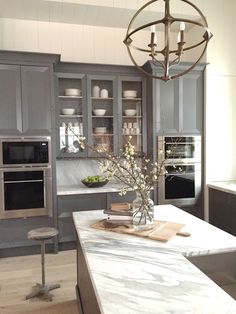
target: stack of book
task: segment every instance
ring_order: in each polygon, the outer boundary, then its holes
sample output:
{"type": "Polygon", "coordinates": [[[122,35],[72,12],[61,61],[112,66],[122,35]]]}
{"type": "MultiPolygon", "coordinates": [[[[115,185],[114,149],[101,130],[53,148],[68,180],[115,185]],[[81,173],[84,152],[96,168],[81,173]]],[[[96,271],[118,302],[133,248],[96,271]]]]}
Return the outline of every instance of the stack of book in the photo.
{"type": "Polygon", "coordinates": [[[111,207],[112,208],[104,210],[104,214],[108,215],[107,216],[106,219],[111,223],[128,224],[132,222],[132,215],[131,204],[127,203],[113,203],[112,202],[111,207]]]}

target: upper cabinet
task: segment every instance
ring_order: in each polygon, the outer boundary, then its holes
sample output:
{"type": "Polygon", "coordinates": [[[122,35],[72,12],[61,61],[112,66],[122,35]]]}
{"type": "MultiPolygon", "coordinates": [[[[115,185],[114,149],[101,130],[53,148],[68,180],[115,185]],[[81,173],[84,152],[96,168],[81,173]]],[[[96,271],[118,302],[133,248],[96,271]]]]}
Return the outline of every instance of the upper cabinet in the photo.
{"type": "Polygon", "coordinates": [[[176,135],[180,134],[191,135],[197,135],[202,134],[203,122],[203,112],[204,96],[203,92],[204,88],[204,74],[203,69],[199,70],[192,70],[191,72],[173,80],[166,82],[155,80],[152,82],[153,86],[153,103],[156,120],[155,125],[156,133],[159,135],[176,135]]]}
{"type": "Polygon", "coordinates": [[[86,82],[85,75],[76,74],[60,73],[56,73],[57,81],[57,91],[56,108],[58,137],[57,154],[58,157],[81,157],[86,156],[86,150],[81,148],[79,142],[79,137],[87,136],[86,101],[86,82]]]}
{"type": "Polygon", "coordinates": [[[46,66],[29,66],[0,64],[0,78],[1,82],[0,87],[0,135],[46,135],[51,133],[51,105],[52,101],[51,86],[51,77],[50,68],[46,66]]]}
{"type": "Polygon", "coordinates": [[[141,154],[142,152],[146,152],[146,143],[145,139],[146,133],[146,88],[145,79],[136,77],[119,77],[118,83],[119,83],[118,91],[119,101],[120,104],[119,111],[121,119],[120,124],[122,128],[120,135],[120,147],[122,150],[131,136],[131,143],[134,145],[136,153],[141,154]]]}
{"type": "Polygon", "coordinates": [[[119,76],[110,66],[107,74],[94,74],[88,73],[81,74],[64,72],[56,73],[57,97],[56,103],[58,139],[57,144],[58,149],[57,158],[82,157],[101,157],[104,153],[120,154],[129,137],[132,136],[132,142],[138,155],[146,151],[146,79],[139,76],[119,76]],[[88,146],[83,150],[79,144],[79,137],[85,137],[88,146]]]}
{"type": "MultiPolygon", "coordinates": [[[[87,90],[88,124],[88,145],[98,151],[110,153],[117,153],[118,148],[117,115],[117,89],[114,76],[88,75],[87,80],[87,90]]],[[[90,149],[88,153],[89,156],[97,156],[97,153],[90,149]]]]}

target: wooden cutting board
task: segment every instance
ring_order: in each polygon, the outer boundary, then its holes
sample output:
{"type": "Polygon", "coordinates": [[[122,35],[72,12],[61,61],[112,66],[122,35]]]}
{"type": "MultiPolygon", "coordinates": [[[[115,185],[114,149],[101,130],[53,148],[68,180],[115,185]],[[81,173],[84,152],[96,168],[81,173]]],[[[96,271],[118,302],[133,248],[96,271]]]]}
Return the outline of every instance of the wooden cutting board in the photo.
{"type": "Polygon", "coordinates": [[[154,228],[150,230],[142,231],[135,231],[132,224],[120,224],[110,223],[105,219],[103,219],[91,225],[91,227],[97,229],[110,231],[125,234],[129,234],[137,236],[144,237],[151,239],[156,240],[163,242],[166,242],[175,236],[175,235],[190,236],[190,234],[185,232],[180,231],[184,225],[185,224],[176,223],[161,221],[154,221],[154,228]]]}

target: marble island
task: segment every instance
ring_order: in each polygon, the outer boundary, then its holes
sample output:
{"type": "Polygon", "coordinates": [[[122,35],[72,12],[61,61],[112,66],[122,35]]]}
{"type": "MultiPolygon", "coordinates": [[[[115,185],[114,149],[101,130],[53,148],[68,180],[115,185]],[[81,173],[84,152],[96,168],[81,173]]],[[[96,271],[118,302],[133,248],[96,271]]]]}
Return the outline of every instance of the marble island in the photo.
{"type": "Polygon", "coordinates": [[[210,188],[216,189],[221,191],[233,194],[236,194],[236,181],[234,180],[230,181],[215,181],[208,184],[207,186],[210,188]]]}
{"type": "Polygon", "coordinates": [[[236,313],[236,301],[231,297],[186,258],[196,256],[203,256],[230,252],[234,254],[236,250],[236,238],[229,234],[171,205],[155,206],[155,218],[160,220],[185,223],[184,231],[191,232],[191,237],[183,237],[177,236],[165,243],[133,236],[92,229],[89,225],[105,217],[102,211],[78,212],[72,213],[78,237],[78,275],[77,290],[83,313],[95,314],[99,313],[110,314],[118,313],[125,314],[145,313],[149,314],[160,313],[182,313],[213,314],[236,313]]]}

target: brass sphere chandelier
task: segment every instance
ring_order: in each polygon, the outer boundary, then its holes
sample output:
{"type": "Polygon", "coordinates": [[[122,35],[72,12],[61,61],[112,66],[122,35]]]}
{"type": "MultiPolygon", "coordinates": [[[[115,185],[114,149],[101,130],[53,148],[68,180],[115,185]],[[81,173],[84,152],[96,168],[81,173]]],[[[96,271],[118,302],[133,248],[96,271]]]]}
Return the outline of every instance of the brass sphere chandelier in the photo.
{"type": "Polygon", "coordinates": [[[177,0],[192,7],[193,10],[197,11],[198,15],[200,19],[191,19],[183,17],[175,17],[171,14],[170,9],[171,0],[151,0],[144,5],[135,13],[128,26],[126,36],[123,43],[126,45],[129,55],[134,65],[141,71],[150,77],[166,81],[182,76],[194,68],[203,56],[207,48],[208,43],[212,36],[212,34],[208,28],[208,25],[206,19],[203,14],[197,6],[186,0],[177,0]],[[139,15],[149,6],[158,1],[164,1],[164,16],[157,20],[151,21],[134,29],[134,25],[139,15]],[[200,46],[202,45],[202,50],[199,57],[191,64],[189,68],[184,70],[181,72],[171,74],[171,68],[177,69],[181,61],[181,58],[185,52],[200,46]],[[150,62],[159,69],[158,74],[160,71],[160,76],[149,72],[138,64],[133,54],[135,50],[144,53],[148,54],[150,62]],[[185,31],[186,25],[194,25],[201,28],[202,34],[200,40],[193,44],[188,45],[185,41],[185,31]],[[150,37],[149,44],[145,47],[137,45],[134,38],[137,33],[147,28],[151,30],[148,33],[150,37]],[[175,48],[171,48],[171,28],[174,23],[179,26],[179,31],[176,40],[175,48]],[[158,26],[162,26],[164,36],[163,40],[164,42],[163,47],[158,48],[158,38],[156,30],[158,26]]]}

